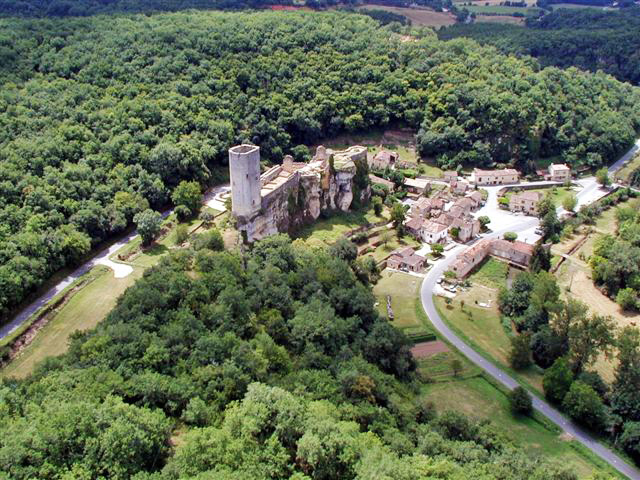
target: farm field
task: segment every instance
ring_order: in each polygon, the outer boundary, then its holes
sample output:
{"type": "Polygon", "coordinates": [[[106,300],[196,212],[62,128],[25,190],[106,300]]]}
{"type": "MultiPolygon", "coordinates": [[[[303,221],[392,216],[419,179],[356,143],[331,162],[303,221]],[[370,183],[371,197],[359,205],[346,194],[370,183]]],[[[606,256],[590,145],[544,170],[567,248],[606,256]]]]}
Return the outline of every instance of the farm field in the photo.
{"type": "Polygon", "coordinates": [[[476,15],[476,23],[503,23],[517,25],[523,25],[525,20],[521,17],[516,17],[505,15],[476,15]]]}
{"type": "Polygon", "coordinates": [[[451,13],[443,12],[437,12],[433,10],[425,8],[412,8],[396,7],[373,4],[366,4],[358,8],[383,10],[405,16],[411,20],[413,26],[423,26],[439,28],[442,26],[447,26],[456,23],[455,18],[451,13]]]}
{"type": "Polygon", "coordinates": [[[464,6],[468,11],[473,13],[480,14],[488,14],[507,15],[517,13],[521,13],[525,15],[529,15],[534,14],[540,11],[540,8],[530,7],[518,7],[495,5],[490,5],[488,6],[480,4],[476,4],[474,5],[470,5],[464,6]]]}
{"type": "MultiPolygon", "coordinates": [[[[463,6],[465,4],[470,4],[480,6],[488,5],[489,6],[500,6],[505,0],[484,0],[474,1],[462,0],[458,0],[453,2],[459,7],[463,6]]],[[[526,3],[528,7],[535,7],[536,3],[536,0],[527,0],[526,3]]]]}

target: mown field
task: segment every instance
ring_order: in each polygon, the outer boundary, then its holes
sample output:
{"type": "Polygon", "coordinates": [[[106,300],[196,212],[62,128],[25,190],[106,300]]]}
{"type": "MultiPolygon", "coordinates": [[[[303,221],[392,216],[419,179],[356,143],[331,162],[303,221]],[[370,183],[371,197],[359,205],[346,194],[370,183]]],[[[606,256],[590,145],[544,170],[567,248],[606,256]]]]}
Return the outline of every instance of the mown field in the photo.
{"type": "Polygon", "coordinates": [[[365,4],[359,8],[383,10],[404,16],[411,20],[413,26],[423,26],[439,28],[439,27],[455,24],[455,18],[451,13],[445,12],[436,12],[430,9],[424,8],[407,8],[373,4],[365,4]]]}

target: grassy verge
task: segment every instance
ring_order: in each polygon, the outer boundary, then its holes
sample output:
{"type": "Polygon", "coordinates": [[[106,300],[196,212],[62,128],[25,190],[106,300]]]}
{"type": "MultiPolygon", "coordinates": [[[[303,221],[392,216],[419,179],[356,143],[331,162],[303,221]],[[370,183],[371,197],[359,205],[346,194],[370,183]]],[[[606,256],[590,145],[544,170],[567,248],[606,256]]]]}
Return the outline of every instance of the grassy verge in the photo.
{"type": "Polygon", "coordinates": [[[363,225],[376,223],[384,219],[375,215],[373,208],[365,208],[357,211],[337,213],[326,219],[321,219],[314,223],[304,227],[297,233],[296,237],[301,238],[311,244],[323,245],[329,245],[333,243],[346,233],[351,230],[363,225]]]}
{"type": "Polygon", "coordinates": [[[32,342],[26,347],[22,353],[0,371],[1,377],[24,377],[33,371],[34,367],[44,358],[61,354],[67,350],[69,337],[77,330],[85,330],[95,327],[111,310],[115,305],[118,297],[142,275],[143,269],[135,268],[133,273],[126,277],[118,279],[114,278],[112,271],[103,267],[97,267],[96,278],[74,294],[71,298],[37,334],[32,342]]]}

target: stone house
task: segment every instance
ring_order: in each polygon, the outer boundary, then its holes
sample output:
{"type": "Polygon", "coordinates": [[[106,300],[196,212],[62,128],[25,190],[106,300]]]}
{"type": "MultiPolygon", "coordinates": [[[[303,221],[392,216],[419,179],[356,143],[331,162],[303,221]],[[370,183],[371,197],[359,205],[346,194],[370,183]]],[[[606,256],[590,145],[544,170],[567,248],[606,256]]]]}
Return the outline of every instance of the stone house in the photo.
{"type": "Polygon", "coordinates": [[[430,183],[428,180],[419,178],[411,179],[413,178],[405,178],[404,185],[407,190],[412,193],[418,194],[422,194],[430,187],[430,183]]]}
{"type": "Polygon", "coordinates": [[[474,210],[476,210],[480,208],[483,202],[483,198],[481,192],[477,191],[474,191],[466,196],[465,198],[469,198],[470,200],[474,202],[474,210]]]}
{"type": "Polygon", "coordinates": [[[372,185],[381,185],[387,188],[389,192],[393,192],[395,188],[395,184],[393,182],[377,176],[373,174],[369,174],[369,178],[372,185]]]}
{"type": "Polygon", "coordinates": [[[544,178],[551,181],[562,182],[571,181],[571,169],[565,164],[555,164],[551,163],[548,168],[548,173],[544,178]]]}
{"type": "Polygon", "coordinates": [[[463,195],[470,187],[468,183],[466,181],[462,180],[452,180],[451,183],[451,192],[457,195],[463,195]]]}
{"type": "Polygon", "coordinates": [[[421,216],[413,216],[407,221],[406,221],[404,226],[408,233],[418,239],[422,239],[422,228],[424,220],[421,216]]]}
{"type": "Polygon", "coordinates": [[[396,250],[390,254],[387,260],[386,266],[393,269],[414,272],[419,272],[424,269],[426,262],[426,258],[416,254],[413,248],[409,247],[404,247],[406,248],[396,250]]]}
{"type": "Polygon", "coordinates": [[[471,181],[477,185],[495,185],[514,184],[519,182],[519,173],[516,169],[484,170],[475,168],[471,176],[471,181]]]}
{"type": "Polygon", "coordinates": [[[377,170],[384,170],[387,168],[393,168],[395,164],[399,157],[395,151],[382,150],[377,153],[373,157],[369,156],[368,160],[370,169],[377,170]]]}
{"type": "Polygon", "coordinates": [[[517,240],[512,242],[502,239],[485,239],[461,253],[457,256],[451,268],[459,280],[467,275],[489,255],[499,258],[520,267],[527,268],[532,257],[534,246],[517,240]]]}
{"type": "Polygon", "coordinates": [[[416,217],[428,218],[433,207],[433,203],[431,199],[424,197],[420,197],[412,206],[410,212],[411,216],[416,217]]]}
{"type": "Polygon", "coordinates": [[[480,223],[478,220],[471,218],[464,219],[456,219],[451,223],[450,228],[458,228],[458,233],[457,238],[459,242],[465,243],[477,236],[480,230],[480,223]]]}
{"type": "Polygon", "coordinates": [[[443,180],[448,183],[450,183],[453,181],[457,181],[458,179],[458,173],[455,171],[445,171],[443,176],[443,180]]]}
{"type": "Polygon", "coordinates": [[[537,205],[543,196],[540,192],[530,191],[524,191],[524,192],[512,194],[509,201],[509,209],[513,212],[522,212],[528,215],[537,215],[537,205]]]}
{"type": "Polygon", "coordinates": [[[442,243],[445,241],[448,234],[448,226],[429,220],[424,221],[421,229],[422,237],[423,241],[430,244],[435,243],[442,243]]]}
{"type": "Polygon", "coordinates": [[[474,210],[475,210],[477,204],[471,199],[468,197],[464,197],[456,200],[454,204],[454,207],[461,207],[465,214],[468,214],[474,210]]]}

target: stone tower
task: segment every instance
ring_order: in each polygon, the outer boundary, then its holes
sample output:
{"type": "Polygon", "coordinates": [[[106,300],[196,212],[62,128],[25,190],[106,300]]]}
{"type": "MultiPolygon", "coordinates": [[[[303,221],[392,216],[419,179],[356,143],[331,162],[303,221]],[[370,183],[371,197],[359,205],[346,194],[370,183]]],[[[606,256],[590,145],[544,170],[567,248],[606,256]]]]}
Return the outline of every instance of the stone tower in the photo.
{"type": "Polygon", "coordinates": [[[250,217],[259,211],[261,207],[261,199],[260,192],[261,188],[260,175],[260,154],[258,146],[242,144],[229,149],[229,162],[232,197],[232,213],[236,216],[250,217]]]}

